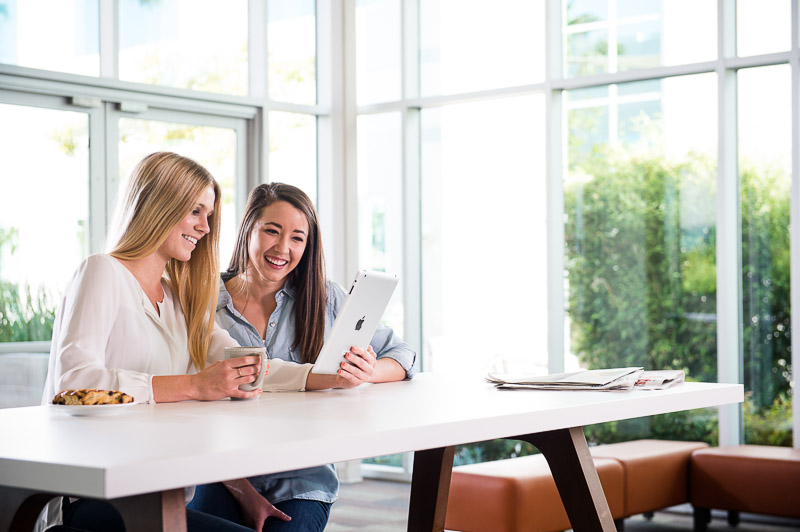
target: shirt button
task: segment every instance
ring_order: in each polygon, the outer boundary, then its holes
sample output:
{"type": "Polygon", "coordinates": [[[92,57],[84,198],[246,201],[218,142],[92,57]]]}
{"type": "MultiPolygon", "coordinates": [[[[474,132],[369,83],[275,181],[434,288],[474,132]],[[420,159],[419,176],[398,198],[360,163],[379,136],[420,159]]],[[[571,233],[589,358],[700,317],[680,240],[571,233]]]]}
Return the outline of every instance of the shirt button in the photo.
{"type": "Polygon", "coordinates": [[[275,322],[270,322],[269,325],[269,327],[275,327],[275,322]]]}

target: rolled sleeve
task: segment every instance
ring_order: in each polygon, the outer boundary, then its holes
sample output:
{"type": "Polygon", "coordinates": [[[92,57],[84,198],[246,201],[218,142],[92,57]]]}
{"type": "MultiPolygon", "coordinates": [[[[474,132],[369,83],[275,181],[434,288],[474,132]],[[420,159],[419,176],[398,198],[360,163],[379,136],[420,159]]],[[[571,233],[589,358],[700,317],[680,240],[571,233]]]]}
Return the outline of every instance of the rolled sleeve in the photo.
{"type": "Polygon", "coordinates": [[[219,326],[219,324],[215,321],[211,334],[207,356],[207,365],[224,359],[224,347],[239,347],[240,344],[230,335],[228,331],[219,326]]]}
{"type": "Polygon", "coordinates": [[[378,358],[390,358],[396,361],[406,371],[406,379],[410,379],[414,377],[417,372],[416,365],[416,352],[396,335],[389,326],[380,325],[377,330],[370,343],[378,358]]]}
{"type": "Polygon", "coordinates": [[[263,391],[268,392],[304,391],[308,375],[314,364],[300,364],[276,358],[268,359],[269,369],[269,373],[265,378],[263,384],[263,391]]]}

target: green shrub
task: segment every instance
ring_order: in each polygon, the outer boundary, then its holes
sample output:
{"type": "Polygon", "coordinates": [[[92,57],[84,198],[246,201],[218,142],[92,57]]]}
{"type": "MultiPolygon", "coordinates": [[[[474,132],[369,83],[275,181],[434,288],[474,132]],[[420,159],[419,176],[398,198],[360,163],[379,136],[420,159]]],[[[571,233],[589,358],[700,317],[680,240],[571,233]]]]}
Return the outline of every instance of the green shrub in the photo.
{"type": "MultiPolygon", "coordinates": [[[[573,349],[586,367],[642,366],[648,369],[684,369],[688,380],[716,381],[716,226],[715,222],[716,172],[712,159],[693,153],[677,163],[652,150],[642,153],[597,148],[581,157],[581,170],[586,178],[565,184],[566,235],[568,284],[568,309],[573,349]]],[[[778,170],[741,164],[742,277],[743,343],[745,352],[743,370],[745,388],[749,393],[745,414],[745,432],[748,443],[787,445],[791,442],[791,422],[783,422],[791,404],[789,269],[789,200],[786,175],[778,170]]],[[[643,437],[713,441],[717,438],[714,417],[702,412],[690,412],[615,423],[587,428],[587,437],[594,442],[611,442],[643,437]]]]}

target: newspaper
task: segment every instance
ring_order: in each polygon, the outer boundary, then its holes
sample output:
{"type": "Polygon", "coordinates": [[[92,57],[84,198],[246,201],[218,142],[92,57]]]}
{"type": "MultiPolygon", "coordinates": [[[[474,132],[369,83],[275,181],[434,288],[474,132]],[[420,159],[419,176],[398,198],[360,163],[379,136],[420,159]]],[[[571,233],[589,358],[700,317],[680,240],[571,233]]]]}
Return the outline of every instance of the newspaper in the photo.
{"type": "Polygon", "coordinates": [[[567,390],[630,390],[636,388],[653,390],[664,389],[684,381],[684,372],[680,370],[645,371],[640,367],[627,367],[593,370],[584,370],[573,372],[538,376],[491,373],[487,374],[487,380],[496,384],[497,389],[567,390]]]}
{"type": "Polygon", "coordinates": [[[685,374],[683,370],[653,370],[649,371],[644,371],[638,376],[634,386],[638,389],[656,390],[665,389],[675,385],[683,383],[685,379],[685,374]]]}

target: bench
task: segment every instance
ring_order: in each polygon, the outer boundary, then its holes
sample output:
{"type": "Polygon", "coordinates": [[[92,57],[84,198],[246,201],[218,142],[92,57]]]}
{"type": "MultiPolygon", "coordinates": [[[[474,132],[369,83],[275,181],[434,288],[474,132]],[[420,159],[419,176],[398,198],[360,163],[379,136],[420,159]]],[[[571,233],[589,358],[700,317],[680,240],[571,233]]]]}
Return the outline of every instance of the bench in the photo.
{"type": "Polygon", "coordinates": [[[640,514],[650,517],[654,511],[689,502],[689,476],[691,455],[696,450],[708,448],[708,444],[701,442],[693,442],[644,439],[619,443],[600,445],[589,448],[593,457],[613,458],[622,464],[625,474],[624,513],[625,517],[640,514]]]}
{"type": "Polygon", "coordinates": [[[739,512],[765,514],[800,519],[800,449],[755,445],[739,445],[693,451],[691,458],[691,502],[694,508],[694,529],[701,532],[706,530],[711,517],[710,509],[727,510],[729,523],[734,526],[739,522],[739,512]]]}
{"type": "MultiPolygon", "coordinates": [[[[468,532],[557,531],[569,529],[570,524],[547,463],[542,454],[524,457],[455,467],[452,474],[446,518],[446,529],[468,532]]],[[[590,449],[607,500],[618,530],[622,530],[624,518],[638,513],[651,514],[656,510],[688,502],[690,458],[693,451],[708,447],[706,443],[657,440],[638,440],[629,442],[595,446],[590,449]]]]}
{"type": "MultiPolygon", "coordinates": [[[[535,455],[455,467],[452,472],[445,525],[445,529],[469,532],[489,531],[494,532],[554,532],[570,528],[570,523],[544,455],[535,455]]],[[[620,463],[611,459],[597,458],[594,462],[614,520],[621,518],[623,510],[623,469],[620,463]]]]}

